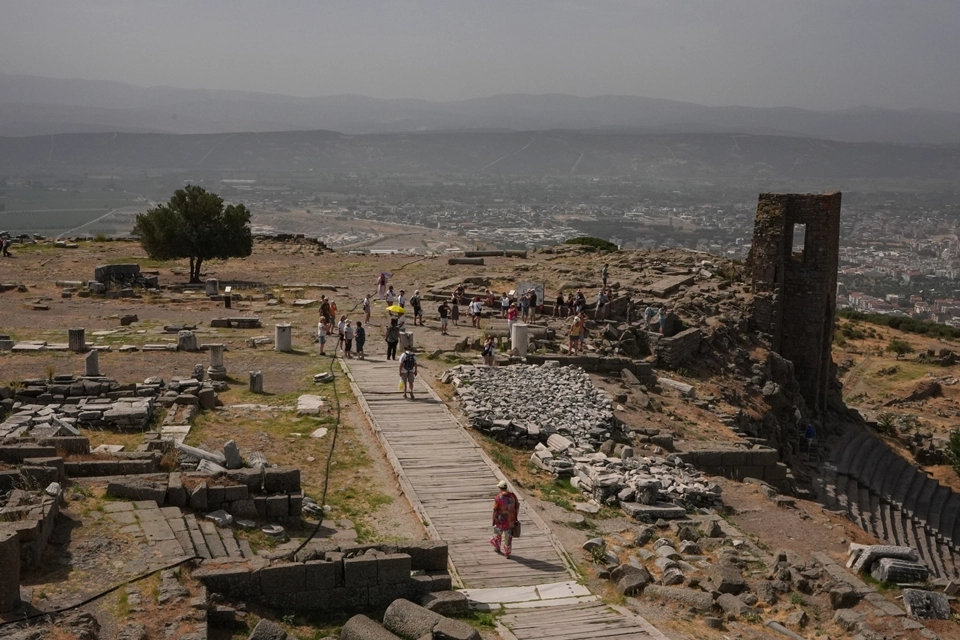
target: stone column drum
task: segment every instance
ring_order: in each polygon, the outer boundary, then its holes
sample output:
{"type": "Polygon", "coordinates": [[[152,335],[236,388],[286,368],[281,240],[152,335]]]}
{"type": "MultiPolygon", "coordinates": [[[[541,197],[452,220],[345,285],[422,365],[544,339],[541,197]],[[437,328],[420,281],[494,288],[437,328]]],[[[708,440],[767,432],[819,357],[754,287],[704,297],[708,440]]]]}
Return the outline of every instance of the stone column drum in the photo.
{"type": "Polygon", "coordinates": [[[68,328],[69,344],[69,349],[76,353],[82,352],[86,349],[85,336],[85,328],[68,328]]]}
{"type": "Polygon", "coordinates": [[[0,531],[0,613],[8,612],[17,608],[20,604],[20,545],[17,531],[0,531]]]}
{"type": "Polygon", "coordinates": [[[210,354],[210,365],[207,370],[207,376],[212,380],[225,380],[227,376],[227,372],[224,363],[224,344],[209,344],[210,354]]]}
{"type": "Polygon", "coordinates": [[[186,330],[178,332],[178,351],[197,351],[198,349],[196,335],[191,331],[186,330]]]}
{"type": "Polygon", "coordinates": [[[90,377],[100,377],[98,351],[96,350],[92,350],[85,356],[85,376],[90,377]]]}
{"type": "Polygon", "coordinates": [[[258,394],[263,393],[263,375],[261,371],[249,371],[249,392],[258,394]]]}
{"type": "Polygon", "coordinates": [[[526,357],[529,343],[529,325],[521,323],[516,323],[513,327],[513,332],[511,338],[511,345],[518,355],[522,357],[526,357]]]}
{"type": "Polygon", "coordinates": [[[405,331],[400,333],[399,338],[398,348],[401,350],[405,350],[408,346],[412,350],[414,347],[414,337],[413,333],[409,331],[405,331]]]}
{"type": "Polygon", "coordinates": [[[279,352],[288,352],[292,351],[292,328],[290,324],[277,324],[275,327],[275,350],[279,352]]]}
{"type": "Polygon", "coordinates": [[[219,293],[219,281],[216,279],[207,279],[205,282],[205,292],[207,296],[217,296],[219,293]]]}

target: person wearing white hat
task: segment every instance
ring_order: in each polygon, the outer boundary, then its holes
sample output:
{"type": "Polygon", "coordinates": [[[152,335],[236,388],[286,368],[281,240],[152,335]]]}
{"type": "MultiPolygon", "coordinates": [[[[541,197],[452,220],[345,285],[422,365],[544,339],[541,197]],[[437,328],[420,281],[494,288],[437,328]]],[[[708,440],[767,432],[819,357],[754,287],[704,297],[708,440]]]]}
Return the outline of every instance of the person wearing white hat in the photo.
{"type": "Polygon", "coordinates": [[[490,541],[496,552],[501,553],[507,558],[511,556],[514,526],[518,524],[519,504],[519,499],[513,492],[509,491],[508,484],[504,479],[498,483],[499,492],[494,502],[493,515],[493,524],[494,534],[490,541]]]}

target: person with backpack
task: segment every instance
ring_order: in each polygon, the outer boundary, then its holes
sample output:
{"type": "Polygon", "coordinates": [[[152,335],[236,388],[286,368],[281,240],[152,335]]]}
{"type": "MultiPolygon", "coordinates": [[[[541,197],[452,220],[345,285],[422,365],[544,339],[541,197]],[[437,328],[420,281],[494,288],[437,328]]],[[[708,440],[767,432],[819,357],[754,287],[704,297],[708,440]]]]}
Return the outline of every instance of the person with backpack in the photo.
{"type": "Polygon", "coordinates": [[[363,349],[365,341],[365,330],[361,321],[356,321],[356,328],[354,333],[355,339],[355,345],[357,357],[362,360],[364,359],[364,354],[363,349]]]}
{"type": "Polygon", "coordinates": [[[493,336],[488,336],[483,346],[481,353],[484,364],[491,367],[495,365],[495,340],[493,336]]]}
{"type": "Polygon", "coordinates": [[[414,295],[409,299],[413,309],[414,321],[414,326],[417,326],[419,321],[420,326],[424,326],[422,303],[421,295],[419,290],[415,290],[414,295]]]}
{"type": "Polygon", "coordinates": [[[405,399],[408,394],[408,385],[409,387],[409,399],[414,400],[414,383],[418,367],[415,355],[412,350],[412,346],[408,345],[405,350],[399,361],[399,373],[401,380],[405,399]]]}
{"type": "Polygon", "coordinates": [[[438,311],[440,319],[441,327],[441,335],[448,335],[448,318],[450,313],[450,309],[447,302],[443,300],[443,303],[438,307],[438,311]]]}
{"type": "Polygon", "coordinates": [[[515,528],[518,524],[519,508],[519,498],[509,490],[506,480],[501,480],[498,484],[499,492],[494,501],[493,514],[493,526],[494,534],[490,541],[490,543],[498,554],[503,554],[508,560],[512,551],[512,542],[515,528]]]}
{"type": "Polygon", "coordinates": [[[398,324],[398,319],[392,318],[384,336],[387,344],[387,360],[391,359],[396,360],[396,352],[399,339],[400,330],[398,324]]]}

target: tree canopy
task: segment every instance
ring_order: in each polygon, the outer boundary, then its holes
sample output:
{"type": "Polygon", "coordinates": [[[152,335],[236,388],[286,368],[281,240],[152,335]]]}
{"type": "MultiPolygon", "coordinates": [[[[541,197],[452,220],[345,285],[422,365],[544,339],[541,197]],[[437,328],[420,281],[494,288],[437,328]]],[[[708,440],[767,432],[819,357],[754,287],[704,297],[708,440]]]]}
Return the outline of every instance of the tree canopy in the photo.
{"type": "Polygon", "coordinates": [[[897,338],[891,338],[885,349],[885,351],[896,354],[896,359],[900,359],[904,355],[914,352],[914,349],[910,343],[904,340],[897,338]]]}
{"type": "Polygon", "coordinates": [[[252,236],[250,228],[250,214],[243,204],[224,206],[223,199],[199,186],[189,184],[183,189],[177,190],[168,202],[137,215],[133,234],[138,237],[143,248],[152,259],[163,260],[190,258],[190,283],[199,283],[202,262],[209,259],[227,259],[233,257],[248,257],[252,251],[252,236]]]}

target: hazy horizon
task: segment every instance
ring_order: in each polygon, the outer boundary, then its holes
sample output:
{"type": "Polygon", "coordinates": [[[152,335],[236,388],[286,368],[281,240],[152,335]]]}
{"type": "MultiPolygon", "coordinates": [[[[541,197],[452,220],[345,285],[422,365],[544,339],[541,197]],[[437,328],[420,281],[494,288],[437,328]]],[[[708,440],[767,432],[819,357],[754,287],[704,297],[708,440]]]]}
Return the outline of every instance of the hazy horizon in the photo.
{"type": "Polygon", "coordinates": [[[106,80],[136,85],[233,90],[306,97],[352,94],[384,99],[419,99],[444,102],[506,94],[565,94],[584,97],[612,95],[639,96],[717,106],[796,107],[819,110],[867,107],[960,111],[960,2],[929,0],[908,6],[889,0],[813,0],[806,2],[741,0],[670,2],[666,0],[528,0],[520,4],[497,0],[450,2],[435,0],[262,4],[250,0],[152,3],[103,0],[68,3],[40,0],[28,3],[5,2],[0,34],[0,73],[68,79],[106,80]]]}

